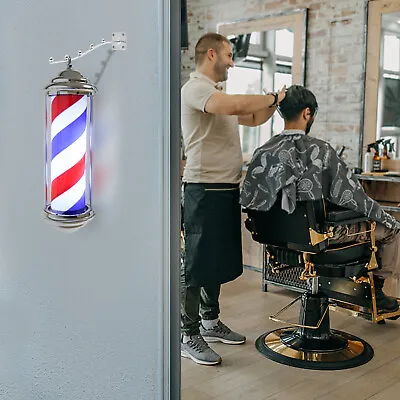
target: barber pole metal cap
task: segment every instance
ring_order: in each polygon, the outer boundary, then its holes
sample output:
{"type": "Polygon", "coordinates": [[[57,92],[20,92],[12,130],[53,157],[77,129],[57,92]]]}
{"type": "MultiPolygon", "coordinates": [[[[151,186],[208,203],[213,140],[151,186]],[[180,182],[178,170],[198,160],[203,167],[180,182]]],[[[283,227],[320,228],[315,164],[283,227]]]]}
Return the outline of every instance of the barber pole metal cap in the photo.
{"type": "Polygon", "coordinates": [[[46,88],[47,93],[46,140],[46,202],[45,213],[49,219],[58,223],[59,227],[66,228],[79,228],[93,217],[94,213],[91,207],[91,162],[90,139],[92,104],[92,97],[97,89],[91,83],[78,72],[72,69],[70,64],[67,69],[59,74],[46,88]]]}
{"type": "Polygon", "coordinates": [[[77,71],[72,69],[70,64],[67,69],[63,71],[55,78],[51,82],[46,88],[48,95],[60,94],[64,93],[70,94],[75,91],[79,94],[93,95],[98,89],[93,85],[81,74],[77,71]]]}

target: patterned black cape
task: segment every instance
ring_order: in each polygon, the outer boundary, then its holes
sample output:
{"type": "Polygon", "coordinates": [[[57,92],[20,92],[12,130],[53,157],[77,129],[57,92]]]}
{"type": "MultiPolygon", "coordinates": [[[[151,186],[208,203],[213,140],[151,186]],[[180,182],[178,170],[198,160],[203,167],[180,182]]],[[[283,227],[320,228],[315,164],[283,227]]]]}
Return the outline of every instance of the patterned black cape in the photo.
{"type": "Polygon", "coordinates": [[[249,166],[243,185],[240,200],[241,205],[250,209],[266,211],[272,207],[280,190],[282,190],[282,209],[292,214],[296,206],[296,201],[316,200],[324,198],[332,203],[361,213],[391,229],[400,230],[400,224],[394,217],[384,211],[376,201],[368,197],[357,178],[340,158],[330,144],[322,140],[305,135],[303,131],[295,130],[287,130],[278,135],[273,137],[255,151],[249,166]]]}

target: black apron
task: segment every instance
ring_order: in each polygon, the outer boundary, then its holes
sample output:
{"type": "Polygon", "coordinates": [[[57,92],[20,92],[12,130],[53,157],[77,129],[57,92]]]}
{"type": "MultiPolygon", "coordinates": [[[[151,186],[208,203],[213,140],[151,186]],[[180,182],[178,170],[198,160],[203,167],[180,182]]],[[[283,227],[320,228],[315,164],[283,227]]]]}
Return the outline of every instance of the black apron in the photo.
{"type": "Polygon", "coordinates": [[[199,287],[224,283],[234,280],[243,273],[243,268],[241,238],[241,207],[239,203],[239,185],[229,184],[195,184],[187,183],[184,189],[184,222],[185,252],[183,268],[183,274],[187,285],[199,287]]]}

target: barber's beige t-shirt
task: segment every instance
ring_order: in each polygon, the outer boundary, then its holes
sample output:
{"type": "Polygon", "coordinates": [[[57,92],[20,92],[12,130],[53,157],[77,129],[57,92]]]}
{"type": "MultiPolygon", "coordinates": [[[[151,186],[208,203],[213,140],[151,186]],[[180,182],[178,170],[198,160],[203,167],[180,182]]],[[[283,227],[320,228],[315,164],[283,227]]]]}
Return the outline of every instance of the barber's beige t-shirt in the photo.
{"type": "Polygon", "coordinates": [[[239,183],[240,179],[243,160],[238,129],[238,117],[234,116],[210,114],[205,112],[205,106],[211,95],[218,91],[216,83],[201,73],[195,72],[190,75],[190,79],[181,89],[181,120],[185,151],[187,159],[183,177],[183,182],[194,183],[239,183]]]}

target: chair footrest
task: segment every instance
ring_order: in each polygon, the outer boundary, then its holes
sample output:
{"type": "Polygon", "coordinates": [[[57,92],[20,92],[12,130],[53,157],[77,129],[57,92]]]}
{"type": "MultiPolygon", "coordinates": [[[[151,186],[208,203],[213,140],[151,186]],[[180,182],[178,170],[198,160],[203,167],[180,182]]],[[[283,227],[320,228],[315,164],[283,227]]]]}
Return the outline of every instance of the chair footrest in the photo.
{"type": "Polygon", "coordinates": [[[319,289],[323,291],[331,299],[363,307],[372,308],[371,297],[371,289],[369,283],[356,283],[351,279],[319,277],[319,289]]]}
{"type": "Polygon", "coordinates": [[[315,264],[314,268],[318,276],[322,277],[335,278],[351,278],[355,276],[359,276],[367,272],[366,267],[365,269],[366,262],[354,262],[350,263],[338,265],[336,264],[322,264],[324,265],[315,264]]]}

